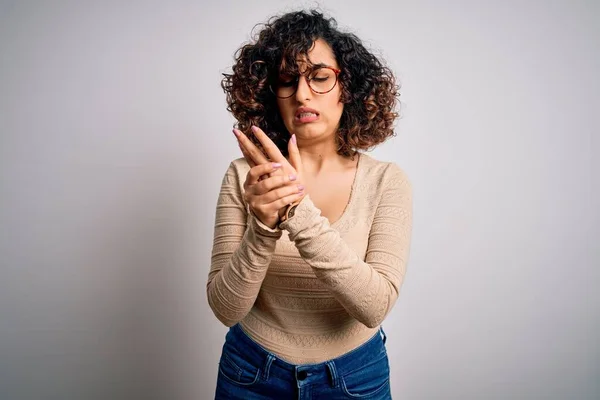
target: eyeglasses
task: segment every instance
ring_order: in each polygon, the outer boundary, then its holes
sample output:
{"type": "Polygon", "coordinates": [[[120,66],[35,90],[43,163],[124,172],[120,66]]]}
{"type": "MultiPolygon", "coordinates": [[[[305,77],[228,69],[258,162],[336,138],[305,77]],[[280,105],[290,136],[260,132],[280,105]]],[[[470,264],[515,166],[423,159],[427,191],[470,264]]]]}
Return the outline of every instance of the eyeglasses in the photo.
{"type": "MultiPolygon", "coordinates": [[[[307,73],[303,74],[307,81],[308,85],[313,92],[319,94],[325,94],[333,90],[337,83],[338,75],[341,71],[341,70],[330,67],[321,66],[312,69],[307,73]]],[[[279,98],[285,99],[294,95],[297,89],[299,80],[299,75],[293,76],[284,76],[279,77],[278,81],[273,85],[270,86],[272,92],[279,98]]]]}

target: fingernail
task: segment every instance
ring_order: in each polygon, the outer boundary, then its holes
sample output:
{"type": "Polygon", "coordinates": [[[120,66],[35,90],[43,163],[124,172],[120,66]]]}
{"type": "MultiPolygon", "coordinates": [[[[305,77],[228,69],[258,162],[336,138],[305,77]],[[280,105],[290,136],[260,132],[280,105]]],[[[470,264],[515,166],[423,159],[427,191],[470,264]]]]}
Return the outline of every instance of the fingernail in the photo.
{"type": "Polygon", "coordinates": [[[236,137],[239,137],[240,135],[240,133],[235,129],[232,130],[232,131],[236,137]]]}
{"type": "Polygon", "coordinates": [[[297,179],[297,176],[292,174],[290,175],[289,176],[290,181],[293,181],[297,179]]]}
{"type": "Polygon", "coordinates": [[[296,137],[294,133],[292,136],[292,140],[295,145],[296,143],[296,137]]]}
{"type": "Polygon", "coordinates": [[[304,190],[304,186],[302,185],[298,185],[298,189],[299,191],[303,191],[304,190]]]}
{"type": "Polygon", "coordinates": [[[252,125],[251,130],[254,132],[258,131],[259,128],[255,126],[253,126],[252,125]]]}
{"type": "Polygon", "coordinates": [[[272,167],[275,168],[280,168],[282,165],[283,164],[277,163],[272,163],[272,167]]]}

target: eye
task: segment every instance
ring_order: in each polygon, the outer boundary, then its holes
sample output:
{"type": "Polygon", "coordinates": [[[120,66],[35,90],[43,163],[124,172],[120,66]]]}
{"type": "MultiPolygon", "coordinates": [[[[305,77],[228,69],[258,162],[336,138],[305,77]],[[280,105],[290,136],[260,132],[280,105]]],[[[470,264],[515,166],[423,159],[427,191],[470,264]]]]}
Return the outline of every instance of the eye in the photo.
{"type": "Polygon", "coordinates": [[[291,87],[295,85],[298,81],[298,76],[282,75],[278,77],[278,86],[283,87],[291,87]]]}
{"type": "Polygon", "coordinates": [[[317,68],[310,73],[309,78],[309,79],[314,81],[317,82],[325,82],[332,77],[331,74],[331,70],[330,70],[326,68],[317,68]]]}

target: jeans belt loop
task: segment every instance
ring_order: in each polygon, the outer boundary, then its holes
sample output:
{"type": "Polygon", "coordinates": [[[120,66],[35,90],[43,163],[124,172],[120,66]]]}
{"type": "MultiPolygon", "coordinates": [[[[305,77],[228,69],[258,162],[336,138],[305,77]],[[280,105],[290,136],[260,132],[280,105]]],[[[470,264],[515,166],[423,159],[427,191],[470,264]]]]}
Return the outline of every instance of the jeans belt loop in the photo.
{"type": "Polygon", "coordinates": [[[270,368],[272,363],[275,359],[275,358],[272,354],[268,354],[264,365],[262,377],[264,381],[267,381],[269,377],[270,368]]]}
{"type": "Polygon", "coordinates": [[[339,385],[339,377],[337,373],[337,368],[336,370],[335,363],[331,360],[326,363],[326,364],[329,370],[331,381],[332,387],[337,388],[339,385]]]}

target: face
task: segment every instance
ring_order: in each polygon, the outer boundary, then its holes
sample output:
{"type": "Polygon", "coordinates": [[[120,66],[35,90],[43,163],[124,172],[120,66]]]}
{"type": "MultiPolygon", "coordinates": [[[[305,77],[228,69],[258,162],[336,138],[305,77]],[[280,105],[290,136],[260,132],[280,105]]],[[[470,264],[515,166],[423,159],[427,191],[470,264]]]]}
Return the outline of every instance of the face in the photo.
{"type": "MultiPolygon", "coordinates": [[[[278,98],[277,102],[280,114],[286,127],[290,134],[295,134],[299,140],[307,139],[314,140],[330,140],[334,141],[344,107],[340,100],[341,91],[339,81],[332,90],[323,94],[315,93],[309,86],[307,79],[312,79],[311,84],[314,88],[327,87],[326,79],[335,79],[335,75],[329,70],[316,71],[309,74],[305,60],[299,58],[298,63],[299,71],[305,74],[298,77],[296,93],[287,98],[278,98]]],[[[321,39],[317,39],[308,53],[308,59],[313,66],[325,66],[340,69],[330,46],[321,39]]],[[[291,78],[280,76],[280,83],[289,85],[291,78]]]]}

